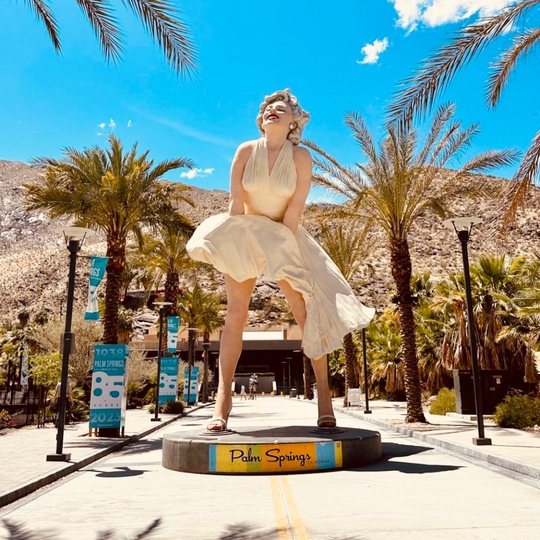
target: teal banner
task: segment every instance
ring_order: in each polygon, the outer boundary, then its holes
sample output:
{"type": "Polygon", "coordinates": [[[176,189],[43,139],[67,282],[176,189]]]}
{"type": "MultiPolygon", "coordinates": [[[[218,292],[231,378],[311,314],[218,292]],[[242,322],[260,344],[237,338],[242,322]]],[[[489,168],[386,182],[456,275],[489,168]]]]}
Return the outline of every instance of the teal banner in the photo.
{"type": "Polygon", "coordinates": [[[127,395],[126,384],[127,375],[126,368],[128,353],[128,346],[123,344],[94,345],[94,356],[90,405],[89,428],[119,428],[124,427],[127,395]]]}
{"type": "Polygon", "coordinates": [[[86,320],[99,320],[99,314],[97,292],[98,287],[101,282],[105,272],[109,257],[102,257],[92,256],[88,258],[91,260],[91,265],[89,277],[89,288],[87,309],[84,318],[86,320]]]}
{"type": "Polygon", "coordinates": [[[178,378],[179,358],[175,356],[171,357],[162,357],[161,360],[159,398],[159,405],[160,407],[169,401],[176,401],[178,388],[178,378]]]}
{"type": "Polygon", "coordinates": [[[191,367],[190,381],[188,386],[188,380],[189,368],[186,366],[184,369],[184,403],[188,404],[194,404],[197,403],[198,395],[198,379],[199,367],[195,366],[191,367]],[[189,403],[188,402],[188,387],[189,389],[189,403]]]}
{"type": "Polygon", "coordinates": [[[179,328],[179,316],[169,316],[167,319],[167,345],[169,353],[177,353],[177,347],[179,328]]]}

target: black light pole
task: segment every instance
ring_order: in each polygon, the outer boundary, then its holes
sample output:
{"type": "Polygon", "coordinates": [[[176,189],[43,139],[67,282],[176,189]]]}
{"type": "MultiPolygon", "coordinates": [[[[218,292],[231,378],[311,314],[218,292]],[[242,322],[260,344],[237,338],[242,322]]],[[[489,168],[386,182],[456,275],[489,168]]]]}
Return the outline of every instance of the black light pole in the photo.
{"type": "Polygon", "coordinates": [[[372,412],[369,408],[369,400],[368,393],[369,395],[368,378],[367,356],[366,337],[366,332],[365,328],[362,328],[362,336],[363,354],[364,376],[365,403],[365,407],[364,414],[372,414],[372,412]]]}
{"type": "Polygon", "coordinates": [[[163,324],[163,314],[166,307],[172,305],[172,302],[154,302],[153,305],[158,307],[159,311],[159,332],[158,345],[157,368],[157,373],[155,391],[155,411],[154,418],[151,418],[151,421],[161,421],[158,415],[159,411],[159,394],[160,374],[161,368],[162,346],[163,330],[162,332],[163,324]]]}
{"type": "Polygon", "coordinates": [[[64,236],[70,256],[66,312],[65,329],[63,334],[61,346],[62,354],[62,365],[60,387],[59,406],[57,424],[57,435],[56,454],[47,454],[46,461],[69,461],[71,457],[71,453],[63,453],[63,447],[68,380],[69,362],[69,357],[74,347],[75,335],[71,331],[75,283],[75,275],[77,256],[86,235],[93,232],[92,230],[80,227],[64,227],[55,230],[55,232],[61,232],[64,236]]]}
{"type": "Polygon", "coordinates": [[[208,399],[208,374],[207,374],[209,363],[209,352],[210,342],[203,342],[202,346],[204,351],[203,354],[204,355],[203,362],[203,367],[204,371],[203,374],[203,378],[202,399],[203,403],[207,403],[208,399]]]}
{"type": "Polygon", "coordinates": [[[491,445],[491,439],[485,437],[484,430],[482,402],[480,379],[480,372],[478,364],[474,318],[469,266],[468,251],[467,245],[470,240],[473,225],[482,223],[482,219],[477,217],[450,218],[443,222],[444,225],[454,230],[457,234],[461,244],[464,272],[467,306],[467,323],[470,343],[473,377],[473,384],[478,431],[478,438],[473,438],[473,444],[478,445],[491,445]]]}

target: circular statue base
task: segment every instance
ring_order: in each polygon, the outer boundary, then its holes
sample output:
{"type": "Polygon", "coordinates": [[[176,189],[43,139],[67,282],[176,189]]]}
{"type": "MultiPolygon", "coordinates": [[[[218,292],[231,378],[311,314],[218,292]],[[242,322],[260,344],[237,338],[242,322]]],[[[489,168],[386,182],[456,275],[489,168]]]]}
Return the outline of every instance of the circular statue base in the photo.
{"type": "Polygon", "coordinates": [[[279,428],[243,428],[239,431],[227,431],[216,434],[201,432],[172,433],[164,436],[162,464],[166,468],[176,471],[209,474],[249,474],[284,473],[356,468],[372,463],[380,459],[382,455],[381,437],[379,432],[369,430],[346,428],[327,430],[302,426],[291,426],[279,428]]]}

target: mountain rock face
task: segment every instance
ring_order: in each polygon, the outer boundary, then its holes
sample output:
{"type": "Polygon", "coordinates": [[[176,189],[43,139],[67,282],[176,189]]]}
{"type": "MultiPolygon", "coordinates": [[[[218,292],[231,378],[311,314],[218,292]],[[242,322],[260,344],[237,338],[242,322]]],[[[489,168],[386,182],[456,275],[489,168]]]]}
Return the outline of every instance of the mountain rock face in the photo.
{"type": "MultiPolygon", "coordinates": [[[[25,210],[24,183],[39,182],[40,171],[23,163],[0,160],[0,326],[10,324],[23,309],[32,315],[46,309],[52,316],[61,314],[65,303],[69,256],[63,237],[54,230],[67,222],[62,219],[51,220],[45,211],[29,211],[25,210]]],[[[455,233],[443,227],[440,218],[427,213],[418,219],[409,239],[414,272],[429,272],[436,278],[444,278],[450,273],[462,271],[462,263],[460,245],[455,233]]],[[[474,229],[468,251],[472,262],[483,252],[502,253],[514,256],[520,253],[533,254],[540,246],[539,190],[534,189],[524,210],[520,212],[516,223],[503,239],[499,236],[494,225],[482,225],[474,229]]],[[[354,280],[353,285],[361,301],[380,310],[388,305],[393,286],[388,253],[382,233],[373,233],[377,240],[375,248],[354,280]]],[[[486,185],[491,195],[475,199],[456,195],[449,206],[455,216],[476,215],[494,224],[500,212],[500,199],[506,181],[495,177],[472,175],[461,181],[486,185]]],[[[207,217],[227,210],[228,194],[224,191],[193,188],[189,195],[196,205],[182,204],[179,210],[197,224],[207,217]]],[[[105,242],[97,234],[85,240],[77,265],[76,306],[82,307],[86,304],[88,279],[88,263],[84,255],[105,255],[105,242]]],[[[262,277],[258,282],[252,304],[251,324],[262,324],[272,322],[271,312],[266,321],[260,319],[260,311],[269,298],[276,295],[275,284],[262,277]]],[[[214,280],[201,275],[201,281],[218,289],[222,289],[222,279],[214,280]]],[[[318,233],[316,224],[305,223],[306,228],[316,237],[318,233]]],[[[441,171],[442,176],[451,171],[441,171]]]]}

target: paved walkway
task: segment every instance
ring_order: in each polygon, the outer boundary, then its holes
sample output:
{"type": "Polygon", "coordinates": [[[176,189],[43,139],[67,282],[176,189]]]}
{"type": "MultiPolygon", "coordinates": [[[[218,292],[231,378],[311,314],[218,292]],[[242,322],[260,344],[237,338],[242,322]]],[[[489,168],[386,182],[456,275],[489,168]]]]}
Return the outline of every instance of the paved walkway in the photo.
{"type": "MultiPolygon", "coordinates": [[[[39,429],[32,427],[4,432],[0,438],[0,508],[36,490],[86,466],[132,442],[143,439],[155,431],[175,421],[179,416],[161,414],[162,422],[151,422],[152,416],[145,410],[127,410],[125,439],[88,437],[88,423],[65,426],[64,451],[71,452],[71,461],[67,463],[46,461],[47,454],[54,453],[56,448],[56,429],[52,426],[39,429]]],[[[458,454],[490,463],[516,475],[521,475],[534,480],[540,480],[540,433],[525,432],[520,430],[500,428],[486,420],[486,436],[492,439],[492,446],[473,446],[473,438],[478,436],[476,422],[462,418],[427,415],[429,425],[405,424],[405,403],[377,401],[370,402],[371,414],[364,414],[364,407],[343,408],[341,398],[334,401],[336,410],[383,428],[392,430],[458,454]]],[[[280,400],[284,406],[290,398],[274,397],[258,398],[280,400]]],[[[188,409],[187,415],[197,410],[200,406],[188,409]]]]}

